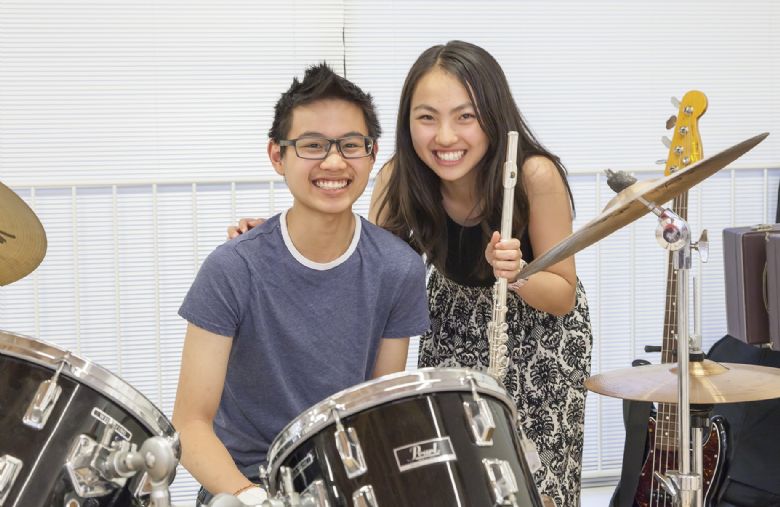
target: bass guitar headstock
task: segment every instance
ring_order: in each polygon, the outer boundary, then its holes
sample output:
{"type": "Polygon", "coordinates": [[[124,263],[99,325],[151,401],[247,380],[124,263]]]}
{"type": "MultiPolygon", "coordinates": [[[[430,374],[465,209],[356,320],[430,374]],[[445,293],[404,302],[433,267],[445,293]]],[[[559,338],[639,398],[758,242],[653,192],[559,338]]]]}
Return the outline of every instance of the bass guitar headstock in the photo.
{"type": "Polygon", "coordinates": [[[698,120],[706,111],[708,102],[703,92],[692,90],[686,93],[681,101],[672,98],[673,104],[678,107],[678,113],[667,121],[667,128],[674,128],[672,139],[664,137],[664,143],[669,149],[668,155],[665,166],[665,175],[667,176],[694,163],[703,157],[703,150],[698,125],[698,120]]]}

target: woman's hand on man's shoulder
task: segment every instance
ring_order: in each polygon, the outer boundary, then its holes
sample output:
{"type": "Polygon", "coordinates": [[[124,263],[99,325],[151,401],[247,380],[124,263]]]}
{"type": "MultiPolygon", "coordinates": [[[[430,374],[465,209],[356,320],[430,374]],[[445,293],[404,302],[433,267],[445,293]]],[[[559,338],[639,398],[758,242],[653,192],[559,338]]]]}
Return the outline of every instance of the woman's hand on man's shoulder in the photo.
{"type": "Polygon", "coordinates": [[[240,218],[238,225],[232,225],[227,228],[227,237],[229,240],[237,237],[253,228],[262,224],[266,221],[264,218],[240,218]]]}

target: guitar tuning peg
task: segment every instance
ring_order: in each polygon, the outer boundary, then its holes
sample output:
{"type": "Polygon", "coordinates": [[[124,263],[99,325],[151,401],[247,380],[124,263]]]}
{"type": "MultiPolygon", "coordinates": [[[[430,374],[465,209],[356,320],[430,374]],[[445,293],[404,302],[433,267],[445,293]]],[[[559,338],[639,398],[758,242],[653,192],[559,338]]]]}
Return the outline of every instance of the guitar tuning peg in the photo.
{"type": "Polygon", "coordinates": [[[656,160],[655,163],[657,165],[664,165],[666,164],[666,160],[660,159],[658,160],[656,160]]]}
{"type": "Polygon", "coordinates": [[[675,97],[671,97],[671,102],[673,106],[677,109],[679,109],[681,102],[680,104],[680,100],[675,97]]]}
{"type": "Polygon", "coordinates": [[[672,143],[671,144],[671,140],[666,136],[662,136],[661,140],[665,147],[670,148],[672,143]]]}
{"type": "Polygon", "coordinates": [[[676,115],[671,115],[667,120],[665,125],[667,130],[672,129],[675,125],[677,121],[677,119],[676,115]]]}

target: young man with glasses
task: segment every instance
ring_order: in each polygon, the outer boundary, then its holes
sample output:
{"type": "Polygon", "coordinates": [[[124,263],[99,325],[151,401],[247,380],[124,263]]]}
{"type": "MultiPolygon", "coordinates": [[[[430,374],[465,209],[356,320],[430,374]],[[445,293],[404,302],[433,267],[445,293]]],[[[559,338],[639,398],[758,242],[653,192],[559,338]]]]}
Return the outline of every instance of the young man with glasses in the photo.
{"type": "Polygon", "coordinates": [[[189,322],[182,357],[182,364],[173,420],[182,442],[182,463],[203,486],[197,502],[205,505],[212,493],[231,492],[248,505],[261,503],[265,493],[253,484],[271,442],[284,426],[307,408],[341,390],[371,378],[404,369],[409,337],[426,331],[428,323],[423,261],[407,244],[356,215],[351,208],[366,187],[375,158],[380,129],[371,97],[323,64],[307,70],[301,83],[296,80],[276,104],[274,121],[269,133],[268,153],[274,169],[283,176],[294,199],[292,207],[236,239],[218,247],[204,262],[178,313],[189,322]]]}

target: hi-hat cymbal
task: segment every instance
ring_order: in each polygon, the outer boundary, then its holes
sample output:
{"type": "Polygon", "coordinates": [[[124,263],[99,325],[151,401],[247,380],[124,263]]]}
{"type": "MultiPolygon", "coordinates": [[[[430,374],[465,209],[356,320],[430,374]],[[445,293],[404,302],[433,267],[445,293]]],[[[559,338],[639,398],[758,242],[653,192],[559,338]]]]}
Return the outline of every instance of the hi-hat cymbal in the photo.
{"type": "Polygon", "coordinates": [[[35,270],[44,258],[47,248],[47,241],[45,232],[41,223],[35,214],[19,196],[6,186],[0,183],[0,286],[9,284],[22,278],[35,270]]]}
{"type": "Polygon", "coordinates": [[[634,221],[651,211],[643,201],[658,205],[662,205],[705,179],[729,164],[754,147],[770,134],[763,133],[735,145],[711,157],[702,160],[670,175],[653,181],[640,181],[626,188],[615,197],[600,215],[527,265],[520,273],[520,277],[525,278],[565,259],[634,221]]]}
{"type": "MultiPolygon", "coordinates": [[[[719,363],[708,360],[699,362],[693,361],[689,363],[689,391],[691,404],[703,404],[730,403],[780,398],[780,368],[767,367],[747,364],[719,363]]],[[[600,394],[623,399],[669,403],[678,403],[678,389],[677,362],[625,368],[603,373],[588,378],[585,382],[586,389],[600,394]]]]}

